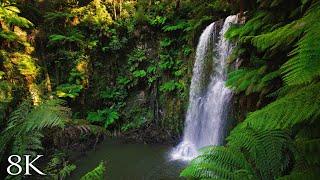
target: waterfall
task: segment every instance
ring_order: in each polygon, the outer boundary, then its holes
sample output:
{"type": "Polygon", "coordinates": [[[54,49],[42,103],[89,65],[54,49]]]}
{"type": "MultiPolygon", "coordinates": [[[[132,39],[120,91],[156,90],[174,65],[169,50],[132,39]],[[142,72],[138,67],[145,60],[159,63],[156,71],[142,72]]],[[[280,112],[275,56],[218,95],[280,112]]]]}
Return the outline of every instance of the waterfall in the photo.
{"type": "Polygon", "coordinates": [[[232,23],[237,23],[237,15],[233,15],[226,18],[221,29],[220,22],[215,22],[206,27],[200,37],[197,47],[192,79],[190,88],[189,105],[186,117],[184,133],[182,141],[171,153],[171,158],[174,159],[188,160],[192,159],[198,155],[198,150],[203,147],[211,145],[222,145],[224,138],[228,110],[228,106],[231,96],[231,91],[225,86],[226,76],[226,60],[232,49],[232,45],[224,37],[224,35],[232,23]]]}

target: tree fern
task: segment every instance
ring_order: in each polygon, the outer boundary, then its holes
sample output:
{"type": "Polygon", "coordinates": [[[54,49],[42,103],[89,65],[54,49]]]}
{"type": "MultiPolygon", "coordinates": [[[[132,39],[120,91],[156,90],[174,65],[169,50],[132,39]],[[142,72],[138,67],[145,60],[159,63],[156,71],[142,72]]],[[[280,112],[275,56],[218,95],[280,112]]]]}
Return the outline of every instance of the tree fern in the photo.
{"type": "Polygon", "coordinates": [[[252,38],[252,43],[261,51],[277,49],[278,50],[277,48],[290,47],[289,45],[295,41],[303,32],[304,28],[304,22],[302,21],[294,21],[289,24],[272,31],[268,33],[259,35],[252,38]]]}
{"type": "Polygon", "coordinates": [[[231,87],[235,92],[239,93],[244,91],[246,95],[256,92],[260,92],[267,88],[271,81],[272,80],[280,76],[280,71],[275,71],[267,73],[266,70],[267,66],[262,66],[262,67],[254,69],[250,69],[242,68],[229,73],[228,75],[227,86],[231,87]]]}
{"type": "Polygon", "coordinates": [[[252,175],[253,171],[251,166],[246,160],[244,154],[240,152],[236,149],[223,147],[210,147],[206,150],[202,152],[203,153],[191,162],[191,166],[187,167],[181,174],[182,176],[189,177],[206,178],[210,178],[219,177],[227,179],[235,179],[237,171],[242,170],[252,175]]]}
{"type": "Polygon", "coordinates": [[[282,68],[285,82],[289,85],[293,85],[309,83],[315,78],[318,78],[320,74],[320,60],[319,62],[320,56],[320,33],[319,35],[320,24],[319,20],[320,16],[320,2],[316,2],[313,6],[302,20],[306,25],[306,29],[304,35],[301,40],[297,43],[297,47],[292,51],[290,55],[293,56],[290,60],[285,63],[282,68]]]}
{"type": "Polygon", "coordinates": [[[282,129],[291,128],[295,125],[303,123],[311,123],[319,118],[320,98],[318,92],[320,88],[320,83],[317,83],[301,88],[295,92],[290,93],[283,97],[271,103],[265,107],[260,110],[254,112],[249,115],[244,122],[258,128],[273,129],[280,128],[282,129]]]}
{"type": "Polygon", "coordinates": [[[242,126],[238,126],[227,139],[228,143],[225,147],[214,147],[208,148],[199,156],[195,159],[191,161],[191,163],[181,174],[182,176],[203,179],[207,178],[218,179],[270,179],[282,175],[288,167],[290,157],[288,152],[293,151],[293,143],[288,133],[280,130],[273,130],[259,131],[252,128],[242,126]]]}
{"type": "Polygon", "coordinates": [[[270,26],[268,24],[273,18],[272,14],[270,12],[264,11],[260,11],[253,15],[253,16],[250,20],[243,25],[234,25],[227,31],[226,36],[227,38],[232,39],[237,39],[237,41],[242,43],[249,42],[254,36],[257,32],[263,32],[267,29],[270,29],[270,26]]]}
{"type": "Polygon", "coordinates": [[[57,99],[53,99],[47,101],[39,106],[35,107],[28,115],[27,118],[28,120],[25,125],[26,125],[26,130],[29,131],[35,130],[39,130],[50,127],[58,127],[63,128],[65,123],[68,119],[68,117],[70,109],[63,106],[62,107],[63,101],[57,99]]]}
{"type": "Polygon", "coordinates": [[[242,152],[244,152],[246,158],[250,158],[251,160],[259,170],[262,177],[266,177],[277,176],[281,175],[282,171],[288,167],[288,161],[290,157],[285,153],[288,151],[293,151],[293,144],[291,139],[289,135],[286,131],[276,130],[256,130],[250,127],[242,127],[240,124],[236,129],[232,131],[230,135],[227,139],[228,141],[228,145],[236,148],[240,148],[242,152]]]}
{"type": "Polygon", "coordinates": [[[224,147],[213,147],[199,156],[182,172],[183,176],[203,179],[207,178],[216,179],[294,179],[316,179],[319,175],[319,163],[320,138],[318,123],[320,112],[320,97],[318,93],[320,87],[319,78],[320,66],[319,61],[320,43],[319,29],[320,1],[298,2],[294,8],[310,8],[301,17],[295,12],[291,13],[293,19],[283,25],[283,21],[270,21],[271,8],[285,5],[283,0],[274,1],[258,1],[259,9],[244,25],[235,25],[227,32],[227,37],[238,40],[238,48],[242,49],[246,48],[245,52],[237,53],[243,58],[247,58],[238,70],[229,73],[227,84],[237,92],[246,92],[247,95],[253,92],[260,92],[273,86],[270,81],[282,75],[285,85],[270,95],[275,100],[261,109],[250,113],[242,123],[238,124],[230,134],[224,147]],[[255,56],[265,59],[269,59],[274,62],[255,63],[255,56]],[[280,55],[294,49],[287,57],[277,57],[274,55],[280,55]],[[292,46],[297,42],[296,48],[292,46]]]}
{"type": "Polygon", "coordinates": [[[42,149],[41,142],[41,131],[46,128],[57,127],[62,127],[68,119],[66,111],[69,110],[61,106],[62,102],[61,100],[49,100],[44,102],[37,107],[33,107],[30,102],[27,100],[22,102],[18,108],[13,112],[12,112],[8,121],[8,125],[1,133],[2,137],[0,141],[0,155],[4,155],[3,154],[6,149],[11,147],[7,146],[9,142],[13,142],[13,145],[11,151],[16,153],[23,154],[35,154],[35,152],[42,149]]]}
{"type": "MultiPolygon", "coordinates": [[[[314,77],[318,77],[319,75],[320,64],[318,60],[320,56],[319,54],[320,48],[320,36],[318,32],[320,28],[320,24],[318,20],[320,17],[320,3],[316,2],[307,12],[305,16],[299,19],[281,27],[266,33],[253,37],[252,38],[252,44],[258,48],[258,50],[263,51],[277,50],[285,48],[290,48],[292,43],[295,42],[303,33],[303,37],[299,41],[296,48],[289,54],[292,58],[281,67],[285,82],[289,85],[294,85],[298,84],[307,83],[311,81],[314,77]]],[[[243,31],[241,28],[240,30],[242,33],[243,31]]],[[[249,24],[250,22],[246,23],[249,24]]]]}

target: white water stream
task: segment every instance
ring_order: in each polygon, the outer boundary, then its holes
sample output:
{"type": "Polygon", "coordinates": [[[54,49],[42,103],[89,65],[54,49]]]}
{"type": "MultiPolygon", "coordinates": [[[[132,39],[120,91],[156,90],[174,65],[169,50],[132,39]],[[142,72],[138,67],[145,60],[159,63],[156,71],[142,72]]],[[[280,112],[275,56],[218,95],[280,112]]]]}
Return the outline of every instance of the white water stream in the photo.
{"type": "Polygon", "coordinates": [[[232,44],[225,39],[224,36],[231,24],[237,23],[238,19],[236,15],[233,15],[226,18],[221,29],[219,27],[219,23],[215,22],[206,27],[200,37],[196,52],[196,58],[193,70],[193,75],[190,88],[189,106],[186,117],[184,133],[183,139],[180,143],[171,153],[171,158],[173,159],[190,160],[197,156],[200,148],[211,145],[222,145],[225,136],[228,107],[231,96],[231,91],[225,86],[226,76],[226,61],[232,50],[232,44]]]}

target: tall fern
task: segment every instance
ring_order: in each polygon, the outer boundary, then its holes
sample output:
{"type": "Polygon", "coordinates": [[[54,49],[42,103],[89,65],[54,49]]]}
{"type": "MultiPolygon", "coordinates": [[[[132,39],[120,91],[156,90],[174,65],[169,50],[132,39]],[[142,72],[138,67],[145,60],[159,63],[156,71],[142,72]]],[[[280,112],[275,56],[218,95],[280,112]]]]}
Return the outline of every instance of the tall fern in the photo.
{"type": "Polygon", "coordinates": [[[306,28],[304,34],[297,44],[297,46],[291,53],[292,58],[284,64],[282,68],[284,76],[284,81],[289,85],[293,85],[311,83],[316,77],[317,79],[320,75],[320,32],[319,34],[320,24],[319,20],[320,16],[320,2],[316,2],[311,8],[306,15],[302,20],[305,24],[306,28]]]}
{"type": "Polygon", "coordinates": [[[238,126],[228,138],[228,142],[226,147],[219,146],[206,148],[202,153],[202,154],[192,161],[190,165],[180,174],[183,176],[204,179],[208,178],[219,179],[272,179],[273,177],[280,176],[288,167],[290,157],[290,153],[287,152],[293,152],[293,143],[288,133],[283,131],[273,130],[261,131],[246,127],[238,126]]]}
{"type": "Polygon", "coordinates": [[[244,121],[236,126],[230,133],[225,146],[211,147],[206,150],[189,165],[180,175],[200,179],[317,179],[320,175],[319,167],[320,163],[319,153],[320,149],[320,128],[319,124],[320,106],[320,98],[319,94],[320,86],[319,78],[320,72],[320,38],[319,34],[320,2],[313,0],[297,2],[295,9],[308,9],[299,16],[294,12],[287,12],[290,16],[286,15],[288,22],[266,19],[261,14],[265,13],[270,15],[273,7],[280,7],[286,4],[281,0],[273,1],[257,1],[258,8],[252,17],[245,25],[231,28],[226,36],[237,40],[239,48],[247,50],[239,54],[242,58],[246,58],[240,68],[229,74],[228,85],[238,93],[243,92],[247,95],[253,92],[261,92],[273,86],[273,78],[281,77],[284,82],[277,85],[279,89],[269,95],[275,100],[264,107],[249,114],[244,121]],[[255,56],[272,62],[256,63],[255,56]],[[292,51],[287,56],[282,54],[292,51]]]}
{"type": "Polygon", "coordinates": [[[0,153],[1,158],[5,150],[10,149],[13,153],[20,154],[36,154],[37,151],[42,149],[41,140],[42,137],[41,132],[46,128],[59,127],[63,127],[65,123],[68,119],[67,113],[68,109],[62,106],[63,101],[59,100],[48,100],[36,107],[32,106],[31,102],[25,99],[11,115],[9,118],[7,127],[1,132],[0,147],[0,153]],[[12,145],[9,143],[12,142],[12,145]]]}

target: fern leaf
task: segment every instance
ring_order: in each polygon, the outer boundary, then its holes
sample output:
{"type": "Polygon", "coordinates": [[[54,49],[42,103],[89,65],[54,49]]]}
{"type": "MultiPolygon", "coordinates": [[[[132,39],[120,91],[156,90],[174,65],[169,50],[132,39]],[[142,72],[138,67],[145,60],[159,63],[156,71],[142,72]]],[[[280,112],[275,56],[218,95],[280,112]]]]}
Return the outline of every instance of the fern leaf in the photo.
{"type": "Polygon", "coordinates": [[[254,112],[250,114],[245,121],[246,123],[251,125],[257,128],[272,129],[282,128],[281,129],[291,128],[295,125],[303,123],[312,123],[318,116],[319,118],[320,98],[318,92],[320,88],[320,83],[315,84],[302,88],[301,88],[295,92],[290,93],[285,96],[278,99],[260,110],[254,112]]]}
{"type": "Polygon", "coordinates": [[[313,7],[303,19],[306,24],[307,28],[303,37],[298,43],[296,48],[292,51],[290,55],[294,56],[282,66],[284,77],[284,81],[289,85],[294,85],[310,83],[314,78],[320,77],[320,36],[319,32],[320,26],[319,17],[320,19],[320,1],[313,6],[313,7]]]}
{"type": "Polygon", "coordinates": [[[104,179],[105,167],[104,163],[102,161],[96,168],[86,174],[82,177],[81,176],[81,180],[102,180],[104,179]]]}

